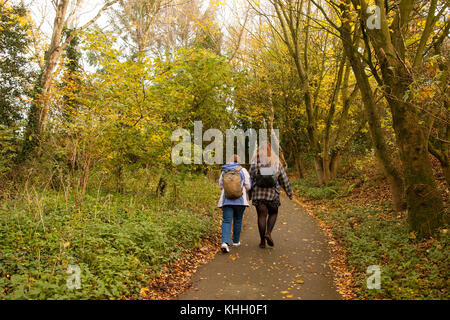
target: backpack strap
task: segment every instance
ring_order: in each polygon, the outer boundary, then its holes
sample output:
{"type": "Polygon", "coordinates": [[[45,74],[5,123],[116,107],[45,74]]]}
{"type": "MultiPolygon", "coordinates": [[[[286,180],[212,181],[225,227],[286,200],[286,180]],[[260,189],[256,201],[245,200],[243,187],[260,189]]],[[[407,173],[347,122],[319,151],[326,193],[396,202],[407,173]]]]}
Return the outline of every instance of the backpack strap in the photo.
{"type": "Polygon", "coordinates": [[[238,172],[240,173],[241,178],[242,181],[241,186],[242,186],[244,185],[245,177],[245,176],[242,172],[241,174],[240,172],[243,168],[242,166],[238,166],[234,171],[234,172],[238,172]]]}

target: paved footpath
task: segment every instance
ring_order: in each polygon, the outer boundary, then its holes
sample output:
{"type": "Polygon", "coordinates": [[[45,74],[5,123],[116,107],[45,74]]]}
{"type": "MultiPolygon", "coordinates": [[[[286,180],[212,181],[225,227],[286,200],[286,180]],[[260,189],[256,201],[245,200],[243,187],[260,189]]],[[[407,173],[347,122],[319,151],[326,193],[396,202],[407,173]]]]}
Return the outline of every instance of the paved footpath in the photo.
{"type": "Polygon", "coordinates": [[[204,300],[219,299],[230,300],[237,299],[241,300],[252,299],[256,300],[273,299],[341,299],[333,283],[331,270],[328,264],[329,256],[326,238],[314,219],[299,205],[283,195],[281,201],[278,217],[272,236],[275,245],[272,249],[267,244],[265,249],[259,248],[259,236],[257,226],[256,209],[252,206],[245,210],[241,239],[241,246],[237,248],[232,247],[229,254],[218,253],[212,261],[200,267],[195,274],[192,287],[176,298],[182,300],[193,300],[200,299],[204,300]]]}

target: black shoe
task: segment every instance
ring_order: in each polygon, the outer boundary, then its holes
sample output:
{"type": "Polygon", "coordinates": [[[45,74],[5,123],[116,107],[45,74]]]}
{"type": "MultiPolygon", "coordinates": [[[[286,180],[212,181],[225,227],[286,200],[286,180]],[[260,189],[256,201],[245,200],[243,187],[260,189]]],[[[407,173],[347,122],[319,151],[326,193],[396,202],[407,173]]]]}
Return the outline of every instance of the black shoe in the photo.
{"type": "Polygon", "coordinates": [[[269,246],[273,247],[274,245],[273,238],[272,240],[271,235],[270,233],[266,233],[265,238],[266,239],[269,246]]]}
{"type": "Polygon", "coordinates": [[[260,248],[266,248],[265,240],[262,240],[259,245],[260,248]]]}

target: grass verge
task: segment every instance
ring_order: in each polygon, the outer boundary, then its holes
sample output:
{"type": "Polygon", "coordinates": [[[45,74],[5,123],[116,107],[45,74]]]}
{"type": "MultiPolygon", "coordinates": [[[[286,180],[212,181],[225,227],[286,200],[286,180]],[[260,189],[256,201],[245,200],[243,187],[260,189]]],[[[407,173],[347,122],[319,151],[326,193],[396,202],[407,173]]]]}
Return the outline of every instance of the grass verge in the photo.
{"type": "Polygon", "coordinates": [[[326,225],[331,229],[333,236],[344,250],[346,256],[342,257],[353,277],[352,286],[353,296],[362,299],[448,299],[449,277],[449,238],[447,229],[444,225],[435,237],[424,240],[417,239],[414,233],[408,230],[406,212],[396,213],[392,211],[386,197],[387,192],[385,182],[369,179],[370,183],[362,183],[340,180],[330,185],[321,187],[316,184],[314,176],[310,175],[305,179],[292,179],[292,184],[294,191],[305,205],[326,225]],[[367,279],[372,275],[367,273],[367,268],[372,265],[379,266],[381,271],[381,289],[367,289],[367,279]]]}
{"type": "Polygon", "coordinates": [[[101,299],[138,298],[141,288],[147,286],[151,279],[161,274],[164,265],[174,262],[189,249],[200,247],[203,239],[216,235],[218,219],[215,210],[217,195],[217,186],[205,177],[190,175],[178,183],[176,193],[169,192],[162,198],[150,198],[143,195],[89,192],[81,208],[76,208],[73,201],[62,193],[49,190],[44,191],[26,190],[16,199],[3,201],[0,205],[0,299],[101,299]],[[74,277],[67,272],[70,265],[77,265],[80,271],[81,288],[70,290],[67,284],[74,277]]]}

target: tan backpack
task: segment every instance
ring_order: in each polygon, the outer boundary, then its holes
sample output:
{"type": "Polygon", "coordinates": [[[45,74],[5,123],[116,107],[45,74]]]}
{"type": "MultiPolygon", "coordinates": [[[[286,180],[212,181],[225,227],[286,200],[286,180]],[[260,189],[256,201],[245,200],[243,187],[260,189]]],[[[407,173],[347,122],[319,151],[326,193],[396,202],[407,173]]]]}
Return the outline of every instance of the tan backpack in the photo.
{"type": "Polygon", "coordinates": [[[223,177],[223,185],[225,196],[228,199],[236,199],[242,197],[243,193],[242,191],[240,170],[243,168],[240,166],[234,170],[229,171],[225,172],[224,176],[223,177]]]}

